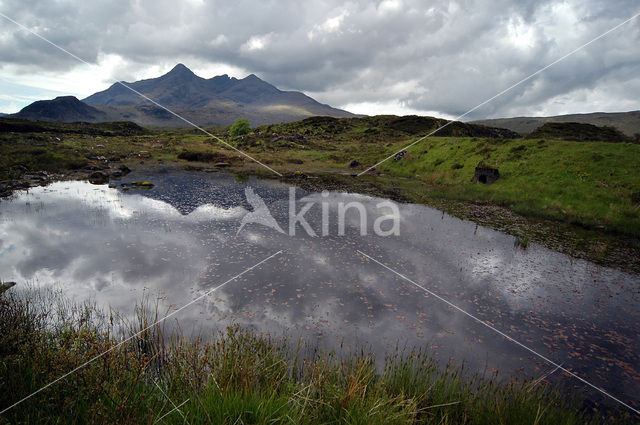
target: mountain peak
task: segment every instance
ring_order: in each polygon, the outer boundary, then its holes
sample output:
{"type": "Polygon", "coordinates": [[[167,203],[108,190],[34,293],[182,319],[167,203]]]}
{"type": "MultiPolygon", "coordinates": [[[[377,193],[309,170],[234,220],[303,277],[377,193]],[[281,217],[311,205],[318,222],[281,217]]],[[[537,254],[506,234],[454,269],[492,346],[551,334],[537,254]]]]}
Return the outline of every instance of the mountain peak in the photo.
{"type": "Polygon", "coordinates": [[[79,102],[81,101],[74,96],[70,95],[65,95],[63,96],[59,96],[52,100],[62,102],[79,102]]]}
{"type": "Polygon", "coordinates": [[[171,71],[170,71],[165,75],[195,75],[190,69],[183,64],[179,63],[173,67],[171,71]]]}

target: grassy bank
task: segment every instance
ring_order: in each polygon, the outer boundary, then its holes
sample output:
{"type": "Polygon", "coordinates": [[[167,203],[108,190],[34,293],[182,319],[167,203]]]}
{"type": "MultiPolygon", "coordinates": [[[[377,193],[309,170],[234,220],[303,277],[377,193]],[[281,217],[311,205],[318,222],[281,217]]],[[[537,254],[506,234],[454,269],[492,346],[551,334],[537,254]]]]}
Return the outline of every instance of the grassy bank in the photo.
{"type": "MultiPolygon", "coordinates": [[[[601,424],[605,420],[582,412],[580,400],[574,400],[541,382],[499,384],[494,381],[469,376],[453,364],[442,369],[422,351],[388,357],[383,369],[377,368],[374,359],[364,352],[339,357],[322,353],[305,356],[285,341],[267,339],[238,328],[233,328],[205,340],[184,338],[179,335],[166,335],[162,326],[152,327],[126,344],[118,345],[124,336],[146,328],[158,317],[144,302],[139,309],[137,320],[127,323],[112,312],[103,312],[91,304],[76,305],[58,293],[39,290],[16,292],[12,289],[0,297],[0,409],[5,408],[103,352],[109,352],[0,416],[0,424],[143,424],[164,423],[217,424],[333,424],[337,423],[352,424],[601,424]],[[180,407],[181,413],[174,411],[169,399],[180,407]]],[[[625,411],[609,412],[610,423],[624,423],[631,418],[625,411]]]]}
{"type": "Polygon", "coordinates": [[[393,175],[413,178],[418,182],[432,187],[433,196],[460,200],[489,202],[504,206],[523,216],[549,218],[593,228],[598,227],[623,234],[640,235],[640,174],[633,170],[640,170],[640,145],[625,143],[575,142],[555,140],[482,140],[445,138],[440,140],[429,140],[418,146],[408,154],[406,160],[390,161],[380,168],[393,175]],[[475,167],[480,163],[500,169],[500,178],[494,184],[488,185],[472,183],[475,167]]]}

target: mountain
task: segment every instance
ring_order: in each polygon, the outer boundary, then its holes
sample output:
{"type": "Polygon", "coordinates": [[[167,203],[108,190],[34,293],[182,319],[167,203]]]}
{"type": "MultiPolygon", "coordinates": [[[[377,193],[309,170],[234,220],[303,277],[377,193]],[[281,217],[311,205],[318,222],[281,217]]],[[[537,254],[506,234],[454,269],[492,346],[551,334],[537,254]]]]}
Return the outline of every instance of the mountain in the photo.
{"type": "Polygon", "coordinates": [[[178,64],[168,73],[159,77],[133,82],[116,83],[107,89],[89,96],[81,101],[71,96],[35,102],[11,117],[36,120],[73,122],[78,121],[99,122],[128,120],[144,126],[190,126],[186,122],[144,98],[141,94],[199,126],[232,124],[237,118],[247,118],[253,126],[299,120],[312,116],[353,117],[351,113],[320,103],[300,92],[282,91],[252,74],[241,80],[224,75],[206,79],[198,76],[182,64],[178,64]]]}
{"type": "Polygon", "coordinates": [[[473,123],[491,126],[506,128],[523,135],[530,133],[547,122],[568,122],[590,124],[602,127],[605,126],[616,128],[627,136],[635,137],[635,135],[640,134],[640,111],[630,111],[632,112],[609,113],[602,113],[576,114],[542,117],[522,117],[491,119],[473,121],[473,123]]]}
{"type": "Polygon", "coordinates": [[[90,106],[82,102],[73,96],[61,96],[51,100],[43,100],[35,102],[22,109],[19,113],[11,115],[11,117],[20,118],[29,120],[52,121],[62,121],[66,122],[77,121],[84,121],[88,122],[105,121],[106,115],[104,112],[96,108],[90,106]]]}

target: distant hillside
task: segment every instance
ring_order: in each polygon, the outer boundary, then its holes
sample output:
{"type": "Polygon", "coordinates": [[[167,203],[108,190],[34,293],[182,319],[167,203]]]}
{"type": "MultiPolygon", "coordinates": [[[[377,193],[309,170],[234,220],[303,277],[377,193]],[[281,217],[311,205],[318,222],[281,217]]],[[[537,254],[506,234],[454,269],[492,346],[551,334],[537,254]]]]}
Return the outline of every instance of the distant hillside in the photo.
{"type": "MultiPolygon", "coordinates": [[[[521,136],[517,133],[507,129],[454,121],[435,133],[434,136],[443,137],[477,137],[500,138],[520,138],[521,136]]],[[[431,117],[415,116],[403,116],[401,117],[395,117],[387,124],[389,128],[406,132],[406,133],[415,135],[420,134],[425,135],[450,122],[444,119],[431,117]]]]}
{"type": "Polygon", "coordinates": [[[106,113],[96,108],[90,106],[80,101],[76,98],[72,96],[61,96],[51,100],[45,100],[37,101],[27,106],[16,114],[11,115],[11,117],[30,120],[50,121],[71,122],[83,121],[88,122],[92,122],[107,121],[106,113]]]}
{"type": "Polygon", "coordinates": [[[590,124],[582,123],[548,122],[530,133],[526,138],[549,138],[573,141],[589,141],[614,142],[633,142],[633,139],[625,135],[616,129],[611,127],[601,127],[590,124]]]}
{"type": "Polygon", "coordinates": [[[148,134],[149,130],[143,128],[132,122],[115,122],[93,123],[81,122],[69,123],[38,121],[34,121],[12,118],[0,117],[0,132],[27,133],[54,133],[69,134],[69,133],[108,136],[127,136],[148,134]]]}
{"type": "MultiPolygon", "coordinates": [[[[433,117],[384,115],[349,118],[313,117],[299,121],[278,125],[269,125],[258,128],[256,132],[261,134],[300,135],[326,136],[337,143],[344,139],[346,140],[365,139],[373,142],[390,138],[418,137],[427,135],[448,122],[447,120],[433,117]]],[[[508,139],[515,138],[521,138],[520,134],[505,129],[489,127],[477,124],[462,123],[455,121],[433,135],[437,137],[479,137],[508,139]]]]}
{"type": "Polygon", "coordinates": [[[94,122],[117,121],[132,121],[144,126],[188,126],[190,125],[164,109],[159,107],[122,85],[123,84],[151,99],[199,126],[229,125],[239,118],[247,118],[253,126],[272,123],[289,122],[312,116],[351,117],[356,115],[320,103],[300,92],[282,91],[252,74],[242,79],[231,78],[226,75],[205,79],[198,76],[180,63],[168,73],[160,77],[129,83],[116,83],[107,89],[89,96],[82,101],[70,96],[58,98],[48,101],[39,101],[28,106],[18,113],[10,116],[24,119],[67,122],[83,121],[94,122]]]}
{"type": "Polygon", "coordinates": [[[473,121],[473,123],[481,124],[491,126],[506,128],[524,135],[528,134],[544,124],[548,122],[566,122],[585,123],[600,126],[609,126],[617,129],[626,135],[633,137],[637,134],[640,134],[640,111],[630,111],[632,112],[575,114],[546,117],[521,117],[492,119],[473,121]]]}

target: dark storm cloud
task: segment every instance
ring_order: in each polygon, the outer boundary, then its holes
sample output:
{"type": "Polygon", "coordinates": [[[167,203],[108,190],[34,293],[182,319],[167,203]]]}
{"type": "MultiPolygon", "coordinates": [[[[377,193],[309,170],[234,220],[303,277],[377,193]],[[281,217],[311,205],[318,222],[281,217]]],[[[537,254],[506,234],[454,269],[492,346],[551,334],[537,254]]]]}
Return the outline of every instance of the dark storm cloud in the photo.
{"type": "MultiPolygon", "coordinates": [[[[637,1],[512,1],[502,0],[414,1],[300,1],[173,2],[168,1],[62,2],[10,0],[0,2],[1,11],[90,62],[97,63],[108,54],[123,57],[123,65],[111,77],[127,80],[149,66],[175,63],[177,58],[187,58],[186,65],[226,64],[251,72],[282,88],[303,90],[334,106],[366,102],[396,102],[417,110],[436,111],[451,115],[460,114],[640,11],[637,1]]],[[[633,104],[640,94],[640,82],[638,78],[640,23],[637,19],[476,112],[475,116],[501,115],[545,109],[544,105],[566,103],[574,108],[603,107],[612,103],[606,94],[615,94],[621,106],[633,104]]],[[[0,25],[0,55],[3,65],[19,65],[24,72],[47,70],[69,71],[80,64],[4,20],[0,25]]]]}

